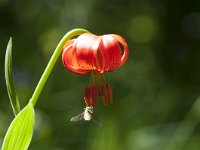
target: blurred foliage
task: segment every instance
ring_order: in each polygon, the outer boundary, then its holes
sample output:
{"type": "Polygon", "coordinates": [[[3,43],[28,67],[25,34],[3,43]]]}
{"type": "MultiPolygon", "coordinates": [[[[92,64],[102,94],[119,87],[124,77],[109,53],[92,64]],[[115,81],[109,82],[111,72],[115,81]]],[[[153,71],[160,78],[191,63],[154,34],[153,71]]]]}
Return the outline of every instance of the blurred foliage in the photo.
{"type": "Polygon", "coordinates": [[[114,104],[104,107],[99,98],[99,104],[95,108],[95,115],[100,119],[103,125],[100,129],[91,123],[84,122],[72,123],[69,121],[72,116],[82,111],[84,106],[83,97],[83,90],[90,80],[88,75],[77,75],[72,73],[64,68],[60,59],[57,63],[42,93],[36,106],[36,125],[30,150],[46,149],[51,150],[85,150],[119,150],[123,149],[130,150],[159,150],[163,149],[172,150],[198,150],[200,146],[200,129],[199,125],[200,115],[199,111],[200,107],[198,98],[200,86],[200,1],[193,0],[189,1],[185,0],[167,1],[149,0],[114,0],[110,1],[102,0],[57,0],[0,0],[0,105],[0,144],[13,117],[12,111],[6,89],[4,74],[4,60],[6,45],[11,35],[13,38],[13,61],[14,75],[17,91],[21,105],[24,106],[32,94],[37,83],[52,53],[62,36],[71,29],[79,27],[84,28],[96,34],[103,34],[114,33],[122,35],[128,42],[130,53],[129,59],[126,64],[114,72],[106,73],[106,76],[113,88],[114,96],[114,104]]]}

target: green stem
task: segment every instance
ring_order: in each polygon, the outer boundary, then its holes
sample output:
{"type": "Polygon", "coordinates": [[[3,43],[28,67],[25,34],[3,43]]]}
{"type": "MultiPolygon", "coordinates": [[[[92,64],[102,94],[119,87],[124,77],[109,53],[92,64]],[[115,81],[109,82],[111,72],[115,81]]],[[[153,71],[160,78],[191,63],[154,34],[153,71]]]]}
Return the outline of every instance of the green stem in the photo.
{"type": "Polygon", "coordinates": [[[67,41],[73,37],[73,36],[80,35],[80,34],[88,32],[87,30],[83,29],[76,29],[69,31],[61,40],[57,46],[47,66],[37,86],[32,96],[32,97],[29,102],[30,103],[31,103],[34,107],[42,90],[52,70],[59,56],[62,51],[63,47],[66,42],[67,41]]]}

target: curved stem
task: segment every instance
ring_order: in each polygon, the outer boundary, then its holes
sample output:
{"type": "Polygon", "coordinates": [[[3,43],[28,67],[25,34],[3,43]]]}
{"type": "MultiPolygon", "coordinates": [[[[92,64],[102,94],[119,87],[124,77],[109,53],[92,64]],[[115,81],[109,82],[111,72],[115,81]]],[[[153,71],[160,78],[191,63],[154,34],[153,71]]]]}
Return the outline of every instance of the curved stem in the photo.
{"type": "Polygon", "coordinates": [[[88,32],[87,30],[83,29],[75,29],[70,31],[61,39],[61,40],[57,46],[48,64],[47,65],[46,69],[45,69],[43,74],[42,75],[41,79],[39,81],[38,85],[37,85],[35,90],[32,96],[32,97],[29,102],[30,103],[31,103],[34,107],[42,90],[52,70],[59,56],[62,51],[63,47],[67,40],[71,39],[73,36],[80,35],[80,34],[88,32]]]}

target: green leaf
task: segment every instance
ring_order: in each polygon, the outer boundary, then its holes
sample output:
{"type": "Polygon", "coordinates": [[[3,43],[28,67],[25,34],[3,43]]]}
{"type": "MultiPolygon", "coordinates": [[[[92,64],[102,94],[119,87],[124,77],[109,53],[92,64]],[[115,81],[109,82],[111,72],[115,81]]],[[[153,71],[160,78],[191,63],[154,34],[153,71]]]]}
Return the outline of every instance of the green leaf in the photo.
{"type": "Polygon", "coordinates": [[[7,132],[3,143],[2,150],[27,150],[32,138],[33,131],[34,127],[35,118],[33,105],[32,104],[28,104],[14,119],[11,124],[7,132]]]}
{"type": "Polygon", "coordinates": [[[7,88],[8,93],[10,100],[13,110],[14,114],[17,115],[20,111],[20,106],[18,100],[18,98],[16,94],[14,83],[12,69],[12,39],[11,37],[8,43],[6,52],[5,57],[5,76],[7,88]]]}

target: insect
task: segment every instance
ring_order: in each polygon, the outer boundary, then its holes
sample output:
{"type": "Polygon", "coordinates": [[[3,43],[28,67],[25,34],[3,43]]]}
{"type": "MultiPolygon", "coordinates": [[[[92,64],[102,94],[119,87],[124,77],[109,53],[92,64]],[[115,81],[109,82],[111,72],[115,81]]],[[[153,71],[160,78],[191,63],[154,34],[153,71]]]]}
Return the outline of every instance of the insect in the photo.
{"type": "Polygon", "coordinates": [[[79,121],[83,119],[86,121],[91,121],[97,125],[100,126],[102,126],[101,122],[95,117],[94,118],[93,111],[93,107],[91,106],[88,107],[87,105],[85,109],[84,107],[84,111],[76,116],[73,117],[69,120],[73,122],[75,121],[79,121]]]}

